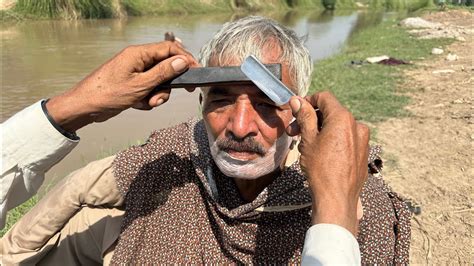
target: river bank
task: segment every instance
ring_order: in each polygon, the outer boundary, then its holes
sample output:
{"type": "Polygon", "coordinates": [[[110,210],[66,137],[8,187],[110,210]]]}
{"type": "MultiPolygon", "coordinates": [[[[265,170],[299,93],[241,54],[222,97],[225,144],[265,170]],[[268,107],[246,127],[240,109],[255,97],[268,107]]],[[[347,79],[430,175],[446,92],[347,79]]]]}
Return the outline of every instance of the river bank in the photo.
{"type": "Polygon", "coordinates": [[[410,260],[412,264],[437,265],[455,264],[462,265],[470,265],[473,261],[472,236],[474,232],[473,213],[473,187],[472,178],[474,173],[472,165],[473,152],[472,145],[474,138],[473,102],[474,46],[474,13],[463,10],[425,14],[424,19],[439,23],[444,30],[439,32],[437,29],[427,30],[425,36],[431,37],[443,32],[456,31],[458,35],[455,42],[442,48],[445,52],[418,62],[416,68],[406,69],[403,73],[403,78],[397,87],[398,93],[410,99],[410,103],[402,109],[410,115],[399,118],[392,118],[376,125],[377,131],[377,140],[383,147],[386,160],[385,179],[396,191],[408,198],[421,209],[421,213],[412,217],[412,238],[410,260]]]}
{"type": "Polygon", "coordinates": [[[415,0],[411,1],[399,0],[284,0],[105,0],[101,1],[89,0],[4,0],[0,5],[0,17],[2,21],[30,19],[64,19],[68,20],[75,19],[106,18],[123,18],[129,16],[153,16],[167,14],[183,14],[222,13],[245,13],[261,11],[301,10],[316,9],[324,10],[325,7],[332,6],[337,10],[344,9],[383,10],[402,10],[413,11],[434,6],[434,0],[415,0]]]}
{"type": "Polygon", "coordinates": [[[464,265],[472,263],[473,206],[472,163],[473,120],[472,113],[472,97],[474,62],[473,50],[474,16],[472,11],[460,9],[441,12],[427,12],[422,16],[428,20],[439,24],[432,29],[414,30],[402,28],[394,21],[383,23],[376,27],[365,29],[351,39],[345,51],[316,65],[313,85],[315,90],[331,89],[356,116],[371,127],[373,144],[382,144],[384,164],[384,177],[388,184],[422,212],[412,217],[412,235],[410,262],[414,264],[439,265],[454,263],[464,265]],[[411,65],[387,66],[368,64],[361,62],[365,57],[386,55],[409,62],[411,65]],[[442,49],[444,53],[433,55],[432,48],[442,49]]]}

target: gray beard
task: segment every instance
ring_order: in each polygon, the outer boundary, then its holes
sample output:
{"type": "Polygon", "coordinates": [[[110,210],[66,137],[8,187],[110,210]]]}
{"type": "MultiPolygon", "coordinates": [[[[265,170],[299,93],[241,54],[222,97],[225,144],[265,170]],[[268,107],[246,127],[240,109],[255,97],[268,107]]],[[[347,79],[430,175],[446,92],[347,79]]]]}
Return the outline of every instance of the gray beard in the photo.
{"type": "Polygon", "coordinates": [[[293,139],[285,133],[283,133],[270,148],[263,157],[260,157],[253,160],[244,161],[232,157],[226,152],[220,149],[217,145],[216,140],[212,135],[208,129],[207,131],[209,144],[212,157],[220,170],[225,176],[236,178],[249,180],[256,179],[271,173],[281,166],[288,153],[290,144],[293,139]]]}

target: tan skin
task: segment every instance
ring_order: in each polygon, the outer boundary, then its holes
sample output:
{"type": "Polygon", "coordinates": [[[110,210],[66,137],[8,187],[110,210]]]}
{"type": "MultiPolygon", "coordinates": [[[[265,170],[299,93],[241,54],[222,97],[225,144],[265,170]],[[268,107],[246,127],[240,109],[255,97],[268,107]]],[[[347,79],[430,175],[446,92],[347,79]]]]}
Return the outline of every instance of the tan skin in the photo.
{"type": "MultiPolygon", "coordinates": [[[[228,86],[223,90],[219,88],[210,88],[205,94],[203,108],[203,117],[215,138],[221,138],[229,134],[233,134],[237,138],[242,139],[248,136],[254,137],[267,150],[271,147],[277,138],[282,135],[292,118],[292,114],[289,104],[278,107],[255,86],[228,86]],[[217,89],[220,93],[214,93],[217,89]]],[[[280,169],[275,172],[254,180],[234,179],[243,200],[250,202],[254,200],[262,190],[270,184],[278,174],[280,169]]],[[[262,48],[266,51],[262,56],[262,61],[266,64],[280,63],[279,58],[281,52],[279,45],[275,45],[273,41],[267,41],[267,47],[262,48]]],[[[287,66],[283,63],[282,70],[282,82],[290,88],[293,87],[287,66]]],[[[251,160],[260,155],[254,154],[246,154],[235,152],[230,155],[243,160],[247,159],[251,160]]],[[[224,66],[236,66],[240,65],[240,60],[228,60],[224,66]]],[[[217,62],[211,58],[209,66],[218,66],[217,62]]]]}
{"type": "MultiPolygon", "coordinates": [[[[292,113],[289,104],[281,106],[277,106],[255,86],[229,86],[224,89],[220,88],[210,88],[206,95],[203,107],[203,116],[208,128],[216,139],[220,139],[232,135],[237,139],[243,140],[248,137],[252,137],[258,142],[267,150],[271,147],[278,137],[282,135],[292,118],[292,113]]],[[[249,180],[234,178],[236,184],[242,197],[245,201],[250,202],[255,199],[260,192],[272,182],[278,171],[253,180],[249,180]]],[[[253,160],[261,155],[251,152],[246,152],[230,151],[229,155],[240,160],[253,160]]]]}
{"type": "MultiPolygon", "coordinates": [[[[356,235],[358,225],[357,212],[357,204],[360,192],[367,175],[367,158],[369,133],[367,127],[356,122],[351,114],[339,104],[335,97],[328,93],[320,93],[307,98],[293,97],[289,104],[270,112],[260,104],[266,103],[266,99],[254,86],[244,88],[230,88],[229,93],[233,95],[233,103],[231,109],[205,108],[205,118],[212,127],[212,132],[216,137],[231,133],[241,137],[247,134],[254,134],[260,143],[267,149],[285,130],[291,135],[301,135],[302,140],[299,149],[301,153],[301,166],[309,181],[313,199],[313,223],[330,223],[342,226],[356,235]],[[323,129],[317,130],[317,118],[314,111],[316,106],[322,111],[323,121],[323,129]],[[296,118],[296,122],[289,126],[292,113],[296,118]]],[[[184,50],[181,45],[171,42],[161,42],[152,44],[133,46],[125,49],[96,70],[70,90],[51,99],[46,106],[53,119],[66,130],[73,132],[91,123],[104,121],[131,107],[142,109],[151,109],[164,103],[169,99],[170,91],[163,91],[150,95],[154,87],[192,67],[197,66],[197,62],[190,53],[184,50]]],[[[243,198],[250,201],[273,180],[274,173],[251,181],[236,181],[243,198]]],[[[272,48],[263,62],[268,63],[278,63],[276,57],[280,52],[272,48]]],[[[283,64],[283,82],[290,87],[287,68],[283,64]]],[[[254,154],[233,154],[242,158],[253,158],[254,154]]]]}
{"type": "Polygon", "coordinates": [[[52,118],[67,131],[73,132],[93,122],[102,122],[131,107],[148,110],[161,105],[169,99],[170,90],[160,91],[153,95],[149,93],[158,85],[183,72],[189,67],[198,66],[197,62],[191,54],[182,48],[181,44],[174,42],[166,41],[162,42],[128,47],[93,72],[71,89],[60,95],[51,98],[46,106],[52,118]]]}

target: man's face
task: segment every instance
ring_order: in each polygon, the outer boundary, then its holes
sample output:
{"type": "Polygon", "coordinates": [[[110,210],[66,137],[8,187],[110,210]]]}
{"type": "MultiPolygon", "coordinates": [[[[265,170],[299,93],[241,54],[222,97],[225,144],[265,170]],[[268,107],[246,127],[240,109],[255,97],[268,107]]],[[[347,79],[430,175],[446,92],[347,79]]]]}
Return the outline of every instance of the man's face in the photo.
{"type": "MultiPolygon", "coordinates": [[[[205,121],[212,153],[214,160],[222,172],[228,176],[246,179],[254,179],[272,172],[281,165],[287,154],[291,139],[285,134],[285,129],[293,118],[289,105],[277,106],[262,92],[255,85],[245,86],[212,87],[204,90],[203,115],[205,121]]],[[[282,63],[282,82],[291,88],[287,66],[282,63]]],[[[262,59],[263,63],[279,63],[271,53],[262,59]]],[[[236,62],[228,65],[239,65],[241,62],[236,62]]]]}

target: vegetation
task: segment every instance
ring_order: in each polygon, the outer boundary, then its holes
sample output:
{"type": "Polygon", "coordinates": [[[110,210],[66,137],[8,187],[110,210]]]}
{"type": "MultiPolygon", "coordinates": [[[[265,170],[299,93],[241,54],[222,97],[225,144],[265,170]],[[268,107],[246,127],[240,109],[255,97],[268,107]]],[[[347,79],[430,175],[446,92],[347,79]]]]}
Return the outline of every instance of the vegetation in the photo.
{"type": "Polygon", "coordinates": [[[419,60],[430,56],[431,48],[447,44],[452,40],[421,40],[410,37],[406,31],[398,26],[395,21],[391,19],[376,26],[367,28],[354,34],[345,48],[340,54],[321,61],[316,64],[313,78],[311,91],[329,90],[333,92],[343,104],[351,110],[357,118],[369,122],[378,122],[390,117],[405,115],[404,106],[409,102],[409,98],[400,94],[397,87],[402,78],[402,71],[407,68],[415,66],[409,65],[389,66],[378,64],[351,64],[351,61],[362,61],[369,57],[384,55],[410,62],[419,60]]]}
{"type": "Polygon", "coordinates": [[[398,10],[406,10],[410,12],[413,11],[423,8],[434,6],[434,4],[433,0],[387,0],[383,1],[377,0],[366,0],[362,2],[364,2],[372,9],[398,10]]]}
{"type": "Polygon", "coordinates": [[[93,0],[19,0],[13,9],[18,13],[28,15],[40,18],[60,18],[67,19],[90,18],[107,18],[119,16],[117,1],[113,0],[99,0],[101,1],[93,0]]]}
{"type": "Polygon", "coordinates": [[[406,10],[411,11],[431,6],[434,6],[433,2],[438,0],[18,0],[16,5],[12,10],[0,12],[0,18],[5,19],[31,18],[38,19],[44,18],[67,19],[96,18],[110,18],[123,17],[129,15],[133,16],[148,15],[173,14],[194,14],[210,12],[242,12],[266,10],[297,9],[324,9],[323,4],[331,3],[335,2],[335,9],[353,9],[357,7],[356,3],[362,3],[366,8],[373,9],[396,10],[406,10]]]}

